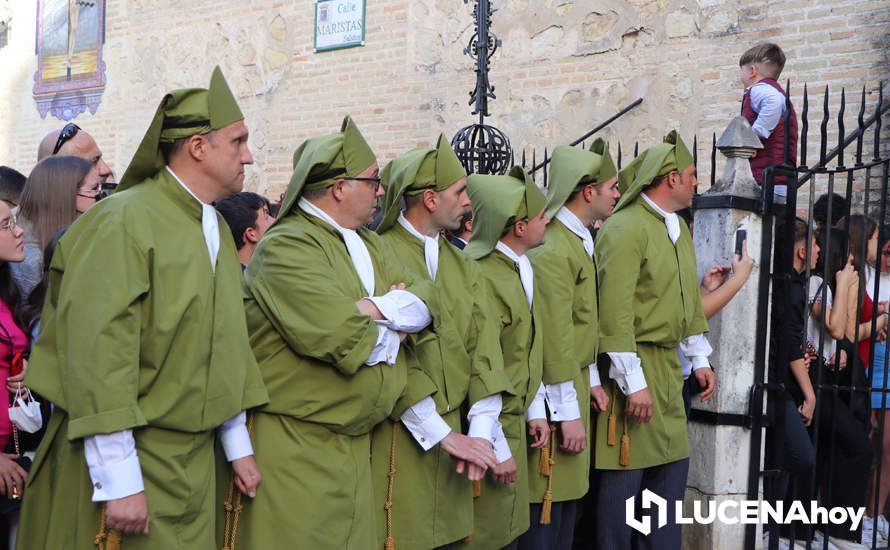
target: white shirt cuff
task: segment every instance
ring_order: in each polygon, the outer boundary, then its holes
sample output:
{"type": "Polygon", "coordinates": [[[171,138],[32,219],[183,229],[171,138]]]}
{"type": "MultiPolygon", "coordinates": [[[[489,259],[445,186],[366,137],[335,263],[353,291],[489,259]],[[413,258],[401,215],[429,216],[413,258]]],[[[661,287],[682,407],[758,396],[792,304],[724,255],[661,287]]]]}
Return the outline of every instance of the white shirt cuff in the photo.
{"type": "Polygon", "coordinates": [[[473,404],[470,409],[467,416],[469,423],[468,436],[483,438],[489,441],[492,441],[492,434],[495,433],[495,426],[499,424],[498,419],[502,409],[502,399],[500,394],[492,394],[481,399],[473,404]]]}
{"type": "Polygon", "coordinates": [[[93,487],[92,502],[98,502],[119,499],[145,491],[140,466],[131,429],[107,434],[99,434],[84,438],[84,451],[93,487]]]}
{"type": "Polygon", "coordinates": [[[608,352],[611,361],[611,365],[609,371],[609,377],[614,380],[624,395],[629,395],[641,390],[647,388],[647,385],[639,357],[635,352],[608,352]]]}
{"type": "Polygon", "coordinates": [[[499,464],[504,462],[512,458],[512,454],[501,425],[498,422],[493,440],[493,446],[496,458],[499,464]]]}
{"type": "Polygon", "coordinates": [[[544,385],[540,384],[533,399],[526,412],[526,420],[529,421],[537,419],[542,419],[546,420],[547,416],[546,412],[545,397],[546,395],[544,385]]]}
{"type": "Polygon", "coordinates": [[[416,333],[428,326],[432,319],[428,308],[425,303],[412,293],[404,290],[392,290],[382,296],[372,297],[367,298],[375,304],[386,320],[380,323],[389,328],[397,331],[409,333],[416,333]]]}
{"type": "Polygon", "coordinates": [[[452,430],[436,411],[435,404],[431,396],[427,396],[404,412],[401,417],[401,421],[425,452],[437,444],[449,434],[452,430]]]}
{"type": "Polygon", "coordinates": [[[602,385],[599,373],[596,362],[589,365],[589,384],[591,388],[602,385]]]}
{"type": "Polygon", "coordinates": [[[371,366],[381,363],[385,363],[390,365],[395,364],[398,354],[401,342],[397,333],[381,324],[378,324],[378,339],[371,353],[365,363],[366,365],[371,366]]]}
{"type": "Polygon", "coordinates": [[[218,429],[218,433],[227,461],[230,462],[253,454],[252,446],[246,424],[246,412],[242,411],[234,417],[224,423],[218,429]]]}
{"type": "Polygon", "coordinates": [[[555,384],[549,384],[545,385],[547,403],[549,406],[552,421],[557,422],[576,420],[581,417],[577,394],[572,379],[555,384]]]}

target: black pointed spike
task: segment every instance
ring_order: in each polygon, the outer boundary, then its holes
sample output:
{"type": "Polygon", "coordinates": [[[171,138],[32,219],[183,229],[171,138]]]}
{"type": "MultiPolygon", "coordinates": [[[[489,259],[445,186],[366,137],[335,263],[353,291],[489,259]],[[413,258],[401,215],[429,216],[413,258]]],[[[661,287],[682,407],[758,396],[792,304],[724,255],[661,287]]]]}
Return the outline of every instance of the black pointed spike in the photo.
{"type": "Polygon", "coordinates": [[[620,140],[618,143],[617,150],[617,166],[619,170],[621,169],[622,165],[622,148],[620,140]]]}
{"type": "Polygon", "coordinates": [[[804,167],[806,166],[807,152],[807,137],[809,124],[808,123],[808,116],[809,104],[807,83],[804,84],[803,104],[801,116],[800,148],[800,166],[804,167]]]}
{"type": "Polygon", "coordinates": [[[844,157],[844,148],[843,146],[845,138],[845,126],[844,122],[845,106],[845,88],[842,87],[841,100],[837,117],[838,121],[838,146],[838,166],[842,168],[845,164],[844,157]]]}
{"type": "Polygon", "coordinates": [[[712,188],[715,184],[716,178],[716,155],[717,151],[716,142],[716,133],[712,131],[712,145],[710,159],[711,168],[710,181],[712,188]]]}
{"type": "Polygon", "coordinates": [[[827,133],[829,114],[829,87],[827,84],[824,91],[823,108],[823,116],[820,128],[820,156],[819,167],[824,166],[826,161],[827,145],[827,133]]]}
{"type": "MultiPolygon", "coordinates": [[[[543,184],[544,188],[547,188],[548,183],[549,161],[548,150],[545,146],[544,152],[543,173],[543,184]]],[[[534,215],[533,213],[529,213],[530,217],[534,215]]]]}
{"type": "Polygon", "coordinates": [[[531,162],[532,169],[532,173],[534,173],[536,166],[537,168],[536,159],[536,149],[532,149],[532,164],[531,162]]]}
{"type": "Polygon", "coordinates": [[[639,143],[637,142],[635,142],[634,147],[634,158],[636,158],[638,156],[639,152],[639,143]]]}
{"type": "Polygon", "coordinates": [[[697,134],[694,134],[693,147],[693,166],[695,166],[696,171],[698,167],[698,157],[697,134]]]}
{"type": "Polygon", "coordinates": [[[783,149],[783,165],[788,166],[791,164],[790,158],[791,138],[791,121],[790,119],[793,107],[790,100],[791,94],[791,88],[790,79],[786,80],[785,97],[785,109],[783,115],[783,126],[784,130],[783,149]]]}
{"type": "Polygon", "coordinates": [[[883,100],[883,92],[884,82],[880,80],[879,84],[878,97],[878,101],[875,113],[876,122],[875,120],[874,141],[874,146],[873,161],[880,161],[880,137],[882,122],[883,100]]]}
{"type": "Polygon", "coordinates": [[[585,140],[584,142],[583,140],[581,143],[581,148],[586,150],[587,149],[586,144],[585,140]]]}
{"type": "Polygon", "coordinates": [[[526,148],[523,148],[522,154],[521,165],[524,170],[526,167],[526,148]]]}
{"type": "Polygon", "coordinates": [[[866,94],[865,85],[863,85],[861,90],[860,107],[857,118],[857,133],[856,156],[856,161],[855,159],[856,166],[862,166],[862,153],[865,129],[864,118],[866,99],[866,94]]]}

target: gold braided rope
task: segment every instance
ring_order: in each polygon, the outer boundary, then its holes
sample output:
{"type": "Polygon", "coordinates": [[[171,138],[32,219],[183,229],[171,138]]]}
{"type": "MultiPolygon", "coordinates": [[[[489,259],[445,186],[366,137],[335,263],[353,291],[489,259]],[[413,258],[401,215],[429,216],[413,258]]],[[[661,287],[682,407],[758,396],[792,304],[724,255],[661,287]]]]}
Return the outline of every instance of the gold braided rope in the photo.
{"type": "Polygon", "coordinates": [[[390,456],[390,461],[388,474],[387,497],[385,502],[386,518],[386,537],[384,545],[384,550],[395,550],[395,544],[393,528],[393,515],[392,511],[393,505],[394,480],[396,472],[396,450],[397,434],[399,427],[399,422],[392,422],[392,430],[390,456]]]}
{"type": "Polygon", "coordinates": [[[94,542],[98,550],[120,550],[121,546],[121,535],[119,531],[115,530],[107,529],[106,520],[106,504],[102,503],[100,515],[100,526],[99,531],[94,538],[94,542]]]}
{"type": "MultiPolygon", "coordinates": [[[[238,490],[236,495],[235,473],[233,469],[231,477],[227,498],[224,503],[225,512],[224,537],[222,550],[235,550],[236,544],[237,527],[241,512],[243,509],[243,494],[238,490]]],[[[248,436],[252,435],[252,431],[254,416],[253,414],[247,414],[247,424],[248,436]]]]}

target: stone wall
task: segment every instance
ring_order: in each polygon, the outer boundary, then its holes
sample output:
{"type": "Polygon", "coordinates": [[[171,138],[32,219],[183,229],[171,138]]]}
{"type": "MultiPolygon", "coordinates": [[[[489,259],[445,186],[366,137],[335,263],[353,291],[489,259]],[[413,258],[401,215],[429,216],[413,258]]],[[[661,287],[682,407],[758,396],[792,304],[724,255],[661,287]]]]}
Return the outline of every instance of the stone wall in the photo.
{"type": "MultiPolygon", "coordinates": [[[[248,172],[247,187],[276,197],[288,180],[292,150],[306,137],[334,130],[345,113],[353,114],[383,162],[412,147],[431,144],[440,130],[450,135],[473,120],[466,100],[474,82],[473,63],[462,51],[473,31],[470,6],[459,0],[386,0],[367,4],[366,46],[313,54],[313,3],[290,0],[218,0],[211,5],[195,0],[107,0],[106,59],[108,84],[97,115],[81,114],[75,121],[94,134],[119,176],[126,166],[163,92],[172,87],[206,85],[213,65],[220,63],[240,100],[248,121],[256,163],[248,172]]],[[[835,105],[842,85],[857,91],[864,85],[873,104],[879,80],[890,77],[890,8],[885,0],[787,0],[783,1],[701,0],[494,0],[493,30],[504,42],[493,59],[491,77],[498,98],[491,102],[491,122],[509,135],[518,150],[549,147],[568,142],[640,96],[644,103],[603,132],[614,144],[620,139],[626,152],[637,139],[644,148],[672,127],[704,137],[699,152],[707,157],[712,132],[719,133],[739,108],[738,56],[748,47],[761,40],[777,40],[790,58],[781,79],[791,79],[794,95],[805,81],[816,94],[830,84],[835,105]]],[[[0,17],[9,21],[8,45],[0,49],[0,162],[27,172],[33,164],[39,137],[62,122],[38,117],[31,91],[36,63],[34,52],[35,2],[0,0],[0,17]]],[[[708,166],[703,166],[703,181],[708,181],[708,166]]]]}

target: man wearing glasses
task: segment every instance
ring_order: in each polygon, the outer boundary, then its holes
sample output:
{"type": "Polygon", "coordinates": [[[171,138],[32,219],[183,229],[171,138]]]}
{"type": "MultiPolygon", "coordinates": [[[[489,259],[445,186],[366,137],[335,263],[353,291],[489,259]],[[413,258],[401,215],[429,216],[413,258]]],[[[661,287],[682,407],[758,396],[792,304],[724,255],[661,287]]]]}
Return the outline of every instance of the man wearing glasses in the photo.
{"type": "Polygon", "coordinates": [[[417,333],[429,325],[436,306],[436,293],[430,282],[415,282],[380,236],[362,227],[373,220],[382,191],[375,155],[349,116],[339,132],[307,140],[294,152],[294,170],[278,217],[259,244],[245,272],[244,303],[251,343],[270,397],[269,404],[252,413],[252,438],[259,467],[268,480],[254,499],[244,503],[238,526],[223,543],[232,548],[307,548],[355,550],[377,548],[375,528],[375,497],[372,484],[370,431],[381,421],[400,412],[394,408],[406,385],[408,369],[401,343],[406,333],[417,333]]]}
{"type": "Polygon", "coordinates": [[[67,123],[63,128],[49,132],[40,142],[38,150],[38,162],[49,156],[58,155],[64,155],[80,157],[92,164],[92,168],[86,181],[96,181],[100,185],[106,183],[112,174],[111,169],[104,160],[102,152],[93,137],[74,123],[67,123]]]}
{"type": "Polygon", "coordinates": [[[26,383],[57,406],[30,474],[20,528],[20,548],[65,548],[80,550],[111,546],[121,534],[126,549],[210,550],[216,546],[216,455],[224,453],[234,472],[234,482],[243,493],[254,497],[260,480],[246,426],[244,410],[266,403],[267,395],[249,345],[241,298],[237,255],[231,239],[219,237],[221,218],[210,203],[242,190],[245,164],[252,163],[242,114],[221,72],[216,68],[208,88],[175,89],[163,99],[115,195],[93,207],[70,226],[54,253],[40,340],[33,350],[26,383]],[[219,434],[222,453],[215,450],[215,431],[219,434]]]}

